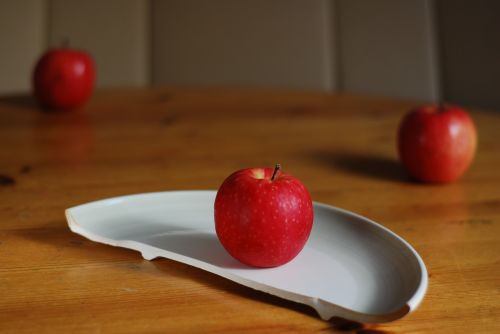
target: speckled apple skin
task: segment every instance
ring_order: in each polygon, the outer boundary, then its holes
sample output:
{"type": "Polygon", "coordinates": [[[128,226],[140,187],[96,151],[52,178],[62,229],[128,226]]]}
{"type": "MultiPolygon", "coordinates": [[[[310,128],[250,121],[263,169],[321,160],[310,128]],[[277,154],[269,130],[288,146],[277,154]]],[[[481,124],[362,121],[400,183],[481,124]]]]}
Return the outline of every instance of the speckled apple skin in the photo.
{"type": "Polygon", "coordinates": [[[275,179],[271,180],[274,168],[250,168],[237,171],[228,177],[219,188],[215,202],[215,224],[217,236],[224,247],[234,258],[247,265],[257,267],[273,267],[283,265],[296,257],[303,248],[310,234],[313,223],[313,209],[311,197],[305,186],[295,177],[279,171],[275,179]]]}

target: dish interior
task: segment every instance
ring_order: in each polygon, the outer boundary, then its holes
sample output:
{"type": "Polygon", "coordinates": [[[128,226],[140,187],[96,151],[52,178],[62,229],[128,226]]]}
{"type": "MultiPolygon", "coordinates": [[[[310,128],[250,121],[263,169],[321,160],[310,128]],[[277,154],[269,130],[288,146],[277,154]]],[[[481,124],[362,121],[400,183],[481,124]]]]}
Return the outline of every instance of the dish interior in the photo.
{"type": "Polygon", "coordinates": [[[362,217],[340,209],[318,203],[314,204],[314,226],[310,237],[303,251],[292,262],[276,268],[262,269],[247,267],[231,257],[220,244],[215,233],[213,216],[214,191],[185,192],[166,192],[127,196],[85,204],[68,210],[76,224],[94,236],[99,236],[101,242],[122,246],[122,241],[131,241],[132,248],[139,250],[137,245],[147,245],[152,257],[162,256],[193,265],[257,289],[272,293],[291,300],[301,301],[304,296],[325,301],[356,312],[371,314],[386,314],[402,309],[419,288],[422,272],[421,267],[410,246],[390,231],[362,217]]]}

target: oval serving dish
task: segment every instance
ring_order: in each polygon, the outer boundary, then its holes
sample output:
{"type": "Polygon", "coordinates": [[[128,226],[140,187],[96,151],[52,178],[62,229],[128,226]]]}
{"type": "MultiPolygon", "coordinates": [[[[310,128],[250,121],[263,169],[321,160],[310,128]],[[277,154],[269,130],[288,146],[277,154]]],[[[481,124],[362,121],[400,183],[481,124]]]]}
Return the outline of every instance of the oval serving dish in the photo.
{"type": "Polygon", "coordinates": [[[220,244],[215,233],[213,210],[216,191],[172,191],[124,196],[97,201],[77,206],[66,210],[68,225],[72,231],[94,241],[139,251],[145,259],[151,260],[157,257],[172,259],[213,273],[243,285],[289,300],[311,306],[317,311],[321,318],[327,320],[334,316],[362,322],[375,323],[395,320],[414,310],[424,297],[428,283],[425,265],[414,249],[405,241],[389,230],[366,218],[342,209],[314,202],[314,226],[306,246],[296,258],[283,266],[267,269],[247,267],[231,257],[220,244]]]}

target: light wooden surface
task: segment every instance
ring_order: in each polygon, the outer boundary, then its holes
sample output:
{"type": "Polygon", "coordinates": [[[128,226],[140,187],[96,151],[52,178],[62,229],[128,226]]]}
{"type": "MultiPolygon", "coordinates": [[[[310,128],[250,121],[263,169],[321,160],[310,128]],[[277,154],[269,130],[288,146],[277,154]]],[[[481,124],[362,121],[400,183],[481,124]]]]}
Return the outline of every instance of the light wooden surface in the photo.
{"type": "Polygon", "coordinates": [[[84,109],[68,114],[42,113],[26,98],[0,98],[0,300],[0,333],[115,332],[208,333],[212,332],[301,333],[338,331],[336,323],[321,321],[312,310],[241,286],[198,269],[163,259],[147,262],[136,252],[93,243],[70,232],[66,225],[63,209],[88,201],[125,194],[178,189],[216,189],[227,175],[236,169],[252,166],[271,166],[277,162],[307,185],[314,199],[357,212],[381,223],[409,241],[421,255],[428,267],[430,279],[428,293],[419,309],[401,320],[383,325],[348,326],[358,333],[500,333],[500,172],[500,114],[475,111],[471,113],[479,131],[479,151],[472,167],[460,182],[447,185],[423,185],[409,181],[397,161],[395,151],[396,127],[401,117],[414,103],[385,99],[269,91],[191,90],[156,89],[152,90],[118,90],[98,92],[84,109]]]}

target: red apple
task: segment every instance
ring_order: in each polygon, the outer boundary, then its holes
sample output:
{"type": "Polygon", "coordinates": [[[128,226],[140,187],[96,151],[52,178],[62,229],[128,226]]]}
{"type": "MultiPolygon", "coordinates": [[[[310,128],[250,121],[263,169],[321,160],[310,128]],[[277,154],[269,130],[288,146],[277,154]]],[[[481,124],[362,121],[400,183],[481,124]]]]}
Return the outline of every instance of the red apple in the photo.
{"type": "Polygon", "coordinates": [[[417,108],[405,115],[400,125],[398,135],[398,146],[399,156],[401,161],[411,176],[423,182],[444,183],[456,180],[466,171],[474,158],[477,140],[476,128],[468,113],[459,107],[446,105],[430,105],[417,108]]]}
{"type": "Polygon", "coordinates": [[[228,177],[219,188],[215,202],[215,224],[217,236],[224,247],[234,258],[247,265],[258,267],[275,267],[291,261],[303,248],[311,232],[313,221],[313,208],[311,198],[305,186],[296,178],[281,171],[279,164],[274,168],[250,168],[237,171],[228,177]]]}
{"type": "Polygon", "coordinates": [[[91,94],[93,89],[95,78],[95,68],[94,63],[90,55],[84,51],[64,47],[49,50],[38,60],[33,73],[33,87],[34,95],[43,106],[53,109],[69,110],[79,107],[87,101],[91,94]]]}

